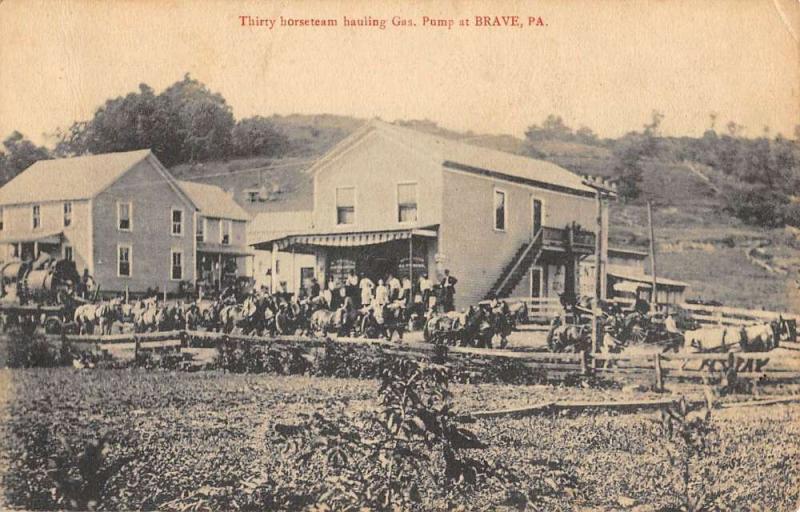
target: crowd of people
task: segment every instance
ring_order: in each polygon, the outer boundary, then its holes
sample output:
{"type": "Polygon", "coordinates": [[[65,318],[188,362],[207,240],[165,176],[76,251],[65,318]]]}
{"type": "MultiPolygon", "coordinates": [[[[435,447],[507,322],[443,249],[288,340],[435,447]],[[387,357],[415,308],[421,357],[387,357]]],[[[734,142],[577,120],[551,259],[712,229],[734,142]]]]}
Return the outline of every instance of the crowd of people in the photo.
{"type": "Polygon", "coordinates": [[[311,279],[309,284],[299,290],[299,299],[320,297],[330,310],[336,310],[347,301],[354,307],[363,308],[370,307],[381,308],[386,304],[399,302],[409,307],[415,304],[421,304],[427,309],[438,306],[445,312],[453,311],[457,280],[449,271],[445,269],[443,278],[437,282],[432,281],[427,274],[422,274],[414,282],[407,276],[401,278],[391,273],[375,281],[363,273],[357,274],[353,269],[343,278],[329,276],[324,289],[315,277],[311,279]]]}

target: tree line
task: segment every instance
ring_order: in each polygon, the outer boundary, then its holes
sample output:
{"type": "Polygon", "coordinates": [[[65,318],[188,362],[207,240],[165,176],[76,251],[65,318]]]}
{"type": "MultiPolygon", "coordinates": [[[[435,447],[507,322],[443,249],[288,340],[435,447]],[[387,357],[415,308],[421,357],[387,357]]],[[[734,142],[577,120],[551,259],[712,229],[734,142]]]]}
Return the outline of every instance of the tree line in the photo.
{"type": "MultiPolygon", "coordinates": [[[[139,84],[139,91],[108,100],[95,111],[91,119],[77,122],[55,133],[57,142],[52,149],[36,145],[16,131],[4,140],[0,149],[0,183],[5,183],[37,160],[60,157],[123,151],[148,148],[168,167],[183,163],[253,156],[282,157],[306,144],[313,153],[312,144],[290,128],[277,126],[274,118],[258,116],[237,120],[223,96],[208,89],[206,85],[187,74],[158,94],[147,84],[139,84]]],[[[697,162],[715,169],[725,176],[723,200],[731,213],[749,223],[763,226],[800,225],[800,125],[795,131],[793,141],[779,134],[772,137],[767,129],[757,138],[745,137],[743,127],[731,121],[722,131],[716,129],[716,115],[712,114],[710,128],[700,137],[666,137],[659,132],[664,115],[654,110],[649,121],[639,131],[632,131],[616,139],[600,138],[590,127],[582,126],[573,131],[560,116],[550,115],[540,125],[534,124],[527,129],[521,151],[533,157],[547,158],[536,146],[545,141],[559,141],[601,148],[608,153],[608,173],[616,180],[621,198],[625,201],[637,200],[642,194],[641,183],[645,172],[653,172],[648,163],[656,160],[697,162]]],[[[318,138],[325,127],[314,127],[312,136],[318,138]]],[[[341,131],[328,126],[329,131],[341,131]]]]}
{"type": "Polygon", "coordinates": [[[800,226],[800,124],[795,128],[794,139],[790,139],[779,133],[773,136],[767,127],[759,137],[749,138],[744,135],[744,127],[731,120],[722,131],[716,128],[717,115],[712,113],[710,126],[701,137],[666,137],[659,132],[664,115],[654,110],[649,122],[639,131],[632,131],[616,139],[600,139],[589,128],[572,129],[557,115],[549,115],[541,125],[532,125],[526,132],[527,153],[532,156],[543,157],[536,145],[542,141],[553,140],[603,147],[610,150],[609,167],[623,201],[635,200],[642,194],[641,183],[649,161],[656,160],[667,162],[696,162],[716,170],[724,178],[720,184],[725,209],[747,223],[765,227],[776,227],[785,225],[800,226]]]}

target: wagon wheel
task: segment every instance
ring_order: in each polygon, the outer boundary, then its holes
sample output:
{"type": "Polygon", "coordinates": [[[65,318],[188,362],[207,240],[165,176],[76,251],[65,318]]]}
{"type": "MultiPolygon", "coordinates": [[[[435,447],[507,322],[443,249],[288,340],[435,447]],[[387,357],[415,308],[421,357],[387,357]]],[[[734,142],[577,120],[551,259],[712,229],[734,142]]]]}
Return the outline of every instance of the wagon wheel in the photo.
{"type": "Polygon", "coordinates": [[[58,318],[54,317],[47,317],[44,322],[44,329],[46,334],[60,334],[62,331],[62,323],[58,318]]]}
{"type": "Polygon", "coordinates": [[[630,341],[636,344],[644,344],[648,337],[648,331],[642,327],[643,326],[635,325],[631,327],[630,336],[630,341]]]}

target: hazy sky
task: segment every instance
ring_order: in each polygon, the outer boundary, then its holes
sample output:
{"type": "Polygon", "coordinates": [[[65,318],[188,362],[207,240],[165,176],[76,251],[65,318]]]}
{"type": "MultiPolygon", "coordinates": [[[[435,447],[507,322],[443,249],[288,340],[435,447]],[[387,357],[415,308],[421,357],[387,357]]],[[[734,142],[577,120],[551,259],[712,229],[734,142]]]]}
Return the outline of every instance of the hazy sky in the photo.
{"type": "Polygon", "coordinates": [[[104,100],[135,90],[142,81],[159,91],[188,72],[225,97],[238,118],[259,114],[332,113],[386,119],[427,118],[454,129],[522,135],[528,125],[540,122],[549,113],[559,113],[571,126],[588,125],[604,136],[640,128],[654,108],[665,114],[664,131],[670,134],[700,134],[709,124],[709,111],[718,112],[721,126],[732,119],[745,126],[749,135],[759,135],[765,125],[789,135],[800,121],[800,60],[797,41],[800,13],[797,0],[658,1],[462,2],[458,1],[358,2],[280,2],[144,1],[133,2],[0,0],[0,137],[16,129],[41,142],[44,134],[89,117],[104,100]],[[458,19],[500,15],[541,16],[547,27],[499,28],[422,27],[422,16],[458,19]],[[340,27],[240,27],[239,16],[338,18],[340,27]],[[390,26],[392,16],[416,20],[416,27],[354,28],[341,26],[342,16],[386,18],[390,26]]]}

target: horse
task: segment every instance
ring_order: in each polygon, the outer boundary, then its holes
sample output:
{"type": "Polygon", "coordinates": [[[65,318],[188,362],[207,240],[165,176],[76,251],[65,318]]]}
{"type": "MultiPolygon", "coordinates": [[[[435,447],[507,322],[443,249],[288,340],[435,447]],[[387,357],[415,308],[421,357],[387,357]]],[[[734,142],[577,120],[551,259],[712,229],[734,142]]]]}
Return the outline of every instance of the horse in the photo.
{"type": "Polygon", "coordinates": [[[492,339],[494,335],[490,316],[484,307],[480,306],[476,307],[471,306],[467,309],[464,321],[463,328],[461,332],[461,346],[476,346],[479,348],[492,348],[492,339]]]}
{"type": "Polygon", "coordinates": [[[559,317],[556,317],[551,324],[547,337],[547,344],[549,349],[553,352],[580,352],[591,349],[591,325],[585,324],[575,324],[563,323],[559,317]]]}
{"type": "Polygon", "coordinates": [[[310,332],[315,335],[320,331],[324,337],[330,332],[336,332],[341,326],[343,322],[345,311],[345,307],[341,307],[334,311],[326,309],[318,309],[312,313],[310,321],[310,332]]]}
{"type": "Polygon", "coordinates": [[[241,328],[243,334],[249,334],[255,330],[255,321],[258,308],[254,297],[247,297],[242,304],[235,304],[223,306],[219,313],[220,323],[224,332],[230,334],[237,328],[241,328]]]}
{"type": "Polygon", "coordinates": [[[93,334],[95,327],[99,327],[101,334],[111,334],[114,321],[121,321],[121,302],[118,298],[113,300],[97,304],[84,304],[77,307],[73,316],[75,322],[78,326],[80,334],[93,334]]]}
{"type": "Polygon", "coordinates": [[[159,330],[164,324],[166,320],[166,312],[164,308],[160,307],[155,299],[148,299],[143,301],[144,307],[134,321],[134,328],[135,332],[146,332],[150,331],[155,332],[159,330]]]}
{"type": "Polygon", "coordinates": [[[401,301],[396,301],[385,305],[381,309],[381,318],[385,337],[390,341],[396,332],[400,341],[402,341],[407,322],[405,304],[401,301]]]}
{"type": "Polygon", "coordinates": [[[459,340],[461,336],[461,332],[466,321],[466,316],[464,313],[452,312],[441,314],[433,313],[432,311],[423,329],[423,336],[426,342],[437,344],[455,345],[459,340]]]}

